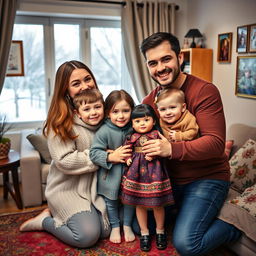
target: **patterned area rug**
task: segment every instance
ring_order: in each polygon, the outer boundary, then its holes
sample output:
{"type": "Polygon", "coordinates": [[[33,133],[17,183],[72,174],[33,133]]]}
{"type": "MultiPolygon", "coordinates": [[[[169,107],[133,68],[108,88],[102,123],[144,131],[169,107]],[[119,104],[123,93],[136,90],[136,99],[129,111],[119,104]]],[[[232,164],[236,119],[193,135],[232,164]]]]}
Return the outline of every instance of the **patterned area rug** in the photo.
{"type": "Polygon", "coordinates": [[[120,244],[114,244],[108,241],[108,239],[99,241],[95,246],[89,249],[79,249],[70,247],[54,238],[53,236],[45,232],[19,232],[19,226],[26,220],[37,215],[37,214],[43,210],[36,210],[36,211],[21,213],[9,214],[0,216],[0,255],[9,256],[66,256],[80,256],[89,255],[94,256],[98,255],[103,256],[109,255],[116,256],[137,256],[141,255],[156,256],[178,256],[178,254],[170,243],[170,241],[167,249],[162,251],[158,250],[155,246],[155,240],[152,241],[152,248],[149,253],[141,252],[139,245],[138,236],[135,241],[130,243],[123,242],[120,244]]]}

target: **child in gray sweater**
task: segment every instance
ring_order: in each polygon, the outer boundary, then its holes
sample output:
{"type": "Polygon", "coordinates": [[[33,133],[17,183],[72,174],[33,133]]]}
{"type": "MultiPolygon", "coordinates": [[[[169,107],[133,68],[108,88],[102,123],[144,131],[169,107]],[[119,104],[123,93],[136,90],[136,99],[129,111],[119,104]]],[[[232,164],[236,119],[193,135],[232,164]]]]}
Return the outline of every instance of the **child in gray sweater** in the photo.
{"type": "MultiPolygon", "coordinates": [[[[120,220],[119,216],[120,212],[119,201],[119,196],[120,186],[122,178],[125,158],[131,155],[131,151],[130,146],[122,146],[127,133],[131,127],[130,122],[130,118],[131,112],[134,106],[134,102],[131,96],[124,90],[116,90],[111,92],[105,100],[105,116],[106,118],[104,123],[96,133],[92,145],[90,152],[90,157],[93,162],[101,167],[98,171],[98,182],[97,187],[98,193],[104,197],[106,203],[109,220],[112,229],[110,237],[110,241],[114,243],[121,243],[120,224],[120,220]]],[[[124,205],[123,220],[123,228],[125,241],[128,242],[134,241],[135,236],[131,228],[132,221],[135,213],[135,208],[132,206],[124,205]]]]}

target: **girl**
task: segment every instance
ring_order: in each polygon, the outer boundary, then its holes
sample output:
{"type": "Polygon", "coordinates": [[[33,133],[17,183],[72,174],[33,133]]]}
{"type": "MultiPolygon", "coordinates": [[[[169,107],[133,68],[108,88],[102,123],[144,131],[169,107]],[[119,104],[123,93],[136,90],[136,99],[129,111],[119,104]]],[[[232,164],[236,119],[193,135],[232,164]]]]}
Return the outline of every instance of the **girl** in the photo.
{"type": "Polygon", "coordinates": [[[27,221],[21,225],[20,231],[44,230],[52,234],[66,244],[76,247],[84,248],[92,246],[97,242],[100,237],[107,237],[110,232],[107,216],[106,207],[103,198],[98,195],[96,189],[98,167],[93,164],[89,157],[89,151],[94,133],[98,128],[104,116],[103,101],[101,93],[95,89],[97,85],[93,75],[86,65],[77,61],[69,61],[61,65],[57,71],[56,76],[54,93],[46,122],[44,128],[44,133],[48,139],[48,145],[52,159],[49,173],[47,177],[47,184],[45,193],[47,200],[49,209],[47,209],[34,218],[27,221]],[[78,108],[79,116],[74,113],[74,104],[78,108]],[[75,104],[71,101],[75,98],[75,104]],[[80,96],[81,92],[84,96],[80,96]]]}
{"type": "MultiPolygon", "coordinates": [[[[119,210],[119,201],[118,199],[121,180],[123,173],[123,163],[125,163],[125,158],[130,156],[131,149],[127,146],[121,146],[130,127],[130,118],[131,112],[134,106],[134,102],[131,96],[125,90],[115,90],[109,94],[105,101],[105,115],[106,119],[105,122],[95,135],[90,152],[90,157],[93,162],[101,167],[98,172],[98,194],[104,196],[107,208],[108,215],[112,230],[110,237],[110,241],[114,243],[121,243],[119,210]]],[[[125,241],[130,242],[134,240],[135,236],[131,228],[131,225],[134,214],[134,207],[125,205],[124,208],[124,221],[123,226],[125,241]]]]}
{"type": "Polygon", "coordinates": [[[160,118],[160,125],[162,129],[164,136],[170,141],[174,142],[181,141],[185,141],[195,139],[198,135],[199,126],[197,125],[195,116],[190,113],[186,108],[185,98],[184,93],[182,90],[174,88],[169,88],[160,91],[159,95],[157,96],[156,101],[157,110],[159,114],[160,118]]]}
{"type": "Polygon", "coordinates": [[[125,145],[131,145],[134,152],[132,156],[126,159],[128,167],[125,171],[123,178],[122,185],[121,199],[124,204],[136,205],[136,213],[141,231],[140,246],[142,251],[150,251],[151,247],[151,243],[149,234],[149,230],[147,226],[147,210],[152,207],[156,223],[156,244],[158,249],[163,251],[167,246],[167,240],[164,228],[165,211],[163,206],[174,203],[173,199],[171,185],[166,170],[164,169],[160,159],[153,159],[149,157],[146,158],[142,152],[142,145],[148,140],[160,138],[156,126],[157,118],[152,107],[146,104],[141,104],[135,107],[131,115],[132,125],[134,133],[126,139],[125,145]]]}

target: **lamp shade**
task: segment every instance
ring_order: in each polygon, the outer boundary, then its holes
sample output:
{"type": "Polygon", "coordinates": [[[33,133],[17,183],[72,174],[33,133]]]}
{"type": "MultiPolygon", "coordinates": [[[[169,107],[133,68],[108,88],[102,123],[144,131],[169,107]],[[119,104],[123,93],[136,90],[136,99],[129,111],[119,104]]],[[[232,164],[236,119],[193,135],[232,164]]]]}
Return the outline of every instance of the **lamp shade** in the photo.
{"type": "Polygon", "coordinates": [[[195,36],[197,38],[203,37],[199,30],[197,29],[190,29],[185,36],[185,38],[193,38],[193,40],[190,46],[191,48],[195,48],[196,46],[195,42],[194,41],[195,36]]]}
{"type": "Polygon", "coordinates": [[[194,37],[198,38],[203,37],[199,30],[197,29],[190,29],[185,36],[185,38],[196,38],[194,37]]]}

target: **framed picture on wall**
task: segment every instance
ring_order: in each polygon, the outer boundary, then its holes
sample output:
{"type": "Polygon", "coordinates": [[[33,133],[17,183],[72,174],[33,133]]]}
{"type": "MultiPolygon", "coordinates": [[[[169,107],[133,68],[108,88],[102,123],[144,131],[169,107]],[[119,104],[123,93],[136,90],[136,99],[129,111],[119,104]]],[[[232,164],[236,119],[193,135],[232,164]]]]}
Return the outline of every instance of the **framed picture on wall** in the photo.
{"type": "Polygon", "coordinates": [[[249,52],[256,52],[256,24],[252,24],[254,25],[250,25],[249,30],[249,52]]]}
{"type": "Polygon", "coordinates": [[[23,45],[22,41],[18,40],[11,42],[11,46],[9,54],[7,67],[6,76],[24,76],[24,68],[23,49],[23,45]]]}
{"type": "Polygon", "coordinates": [[[246,56],[237,56],[237,60],[236,81],[236,95],[238,96],[250,98],[254,98],[256,99],[256,56],[250,55],[246,56]]]}
{"type": "Polygon", "coordinates": [[[220,63],[229,63],[231,62],[231,58],[232,42],[232,33],[230,32],[231,33],[227,33],[219,34],[218,37],[218,48],[217,61],[220,63]]]}
{"type": "Polygon", "coordinates": [[[247,52],[247,48],[248,34],[248,26],[239,26],[241,27],[237,27],[237,50],[235,50],[239,53],[243,53],[247,52]]]}

